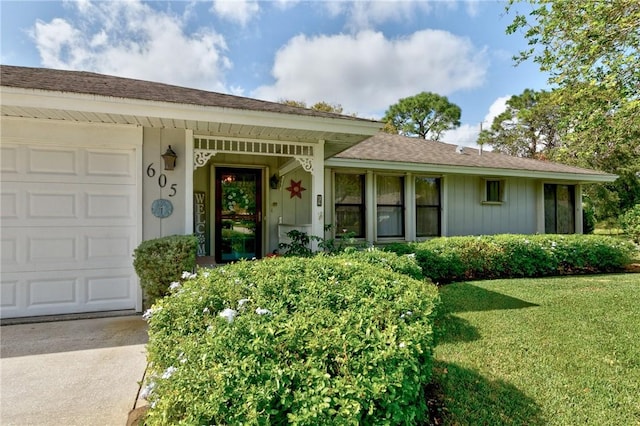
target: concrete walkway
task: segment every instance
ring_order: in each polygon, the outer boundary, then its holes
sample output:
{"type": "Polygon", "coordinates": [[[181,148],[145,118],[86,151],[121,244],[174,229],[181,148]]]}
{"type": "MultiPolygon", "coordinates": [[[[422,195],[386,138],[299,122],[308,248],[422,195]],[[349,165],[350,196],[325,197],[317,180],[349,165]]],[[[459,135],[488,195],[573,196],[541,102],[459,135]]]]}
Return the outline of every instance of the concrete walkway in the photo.
{"type": "Polygon", "coordinates": [[[139,386],[146,368],[145,344],[147,340],[146,322],[139,316],[116,317],[11,325],[0,326],[0,422],[3,426],[14,425],[79,425],[126,426],[129,411],[135,407],[139,386]]]}

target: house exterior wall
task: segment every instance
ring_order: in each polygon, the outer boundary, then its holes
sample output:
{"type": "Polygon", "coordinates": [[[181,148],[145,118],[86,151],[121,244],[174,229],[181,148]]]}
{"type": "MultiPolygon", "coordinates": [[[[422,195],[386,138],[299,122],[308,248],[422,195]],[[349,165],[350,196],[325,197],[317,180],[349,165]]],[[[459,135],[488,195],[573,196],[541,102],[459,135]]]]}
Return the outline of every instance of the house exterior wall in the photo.
{"type": "Polygon", "coordinates": [[[172,235],[183,235],[192,231],[186,226],[187,204],[191,202],[191,196],[188,192],[191,185],[191,170],[192,156],[187,152],[186,145],[187,136],[185,130],[175,129],[143,128],[143,152],[142,165],[143,193],[142,197],[143,215],[143,239],[147,240],[172,235]],[[152,213],[153,202],[160,199],[169,200],[173,206],[173,211],[169,217],[161,218],[152,213]],[[164,163],[161,155],[165,153],[169,145],[178,156],[174,170],[164,170],[164,163]]]}
{"type": "Polygon", "coordinates": [[[482,202],[483,182],[484,177],[476,176],[448,175],[445,180],[446,189],[447,221],[447,236],[452,236],[512,233],[534,234],[538,231],[539,188],[541,183],[533,179],[519,178],[504,178],[504,202],[494,204],[482,202]]]}

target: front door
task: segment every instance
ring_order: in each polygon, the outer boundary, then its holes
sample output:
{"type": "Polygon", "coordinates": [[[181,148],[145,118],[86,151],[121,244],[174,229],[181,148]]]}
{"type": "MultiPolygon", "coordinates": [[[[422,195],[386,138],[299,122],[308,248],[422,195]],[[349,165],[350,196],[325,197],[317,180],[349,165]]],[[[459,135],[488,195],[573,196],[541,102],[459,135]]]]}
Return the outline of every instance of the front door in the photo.
{"type": "Polygon", "coordinates": [[[261,258],[262,212],[262,171],[258,169],[216,168],[215,225],[215,257],[217,262],[229,262],[244,259],[261,258]]]}

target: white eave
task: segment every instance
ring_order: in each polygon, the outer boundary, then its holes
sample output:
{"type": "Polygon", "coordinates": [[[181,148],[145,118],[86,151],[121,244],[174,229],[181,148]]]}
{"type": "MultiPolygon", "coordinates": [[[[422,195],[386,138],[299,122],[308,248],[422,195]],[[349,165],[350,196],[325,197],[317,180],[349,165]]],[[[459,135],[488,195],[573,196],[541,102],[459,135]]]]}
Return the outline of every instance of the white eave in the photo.
{"type": "Polygon", "coordinates": [[[0,90],[2,115],[23,117],[55,119],[84,122],[98,122],[114,124],[132,124],[147,127],[180,128],[203,132],[239,137],[245,137],[286,140],[312,143],[322,140],[335,144],[338,152],[378,132],[382,124],[372,120],[321,117],[252,110],[227,108],[104,96],[2,86],[0,90]]]}
{"type": "Polygon", "coordinates": [[[365,160],[341,158],[331,158],[325,161],[325,167],[380,170],[391,171],[399,171],[430,174],[449,175],[469,175],[493,177],[511,177],[530,178],[542,180],[555,180],[570,181],[578,183],[605,183],[615,181],[619,176],[611,174],[597,174],[541,171],[522,169],[511,169],[464,166],[443,165],[423,163],[413,163],[371,160],[365,160]]]}

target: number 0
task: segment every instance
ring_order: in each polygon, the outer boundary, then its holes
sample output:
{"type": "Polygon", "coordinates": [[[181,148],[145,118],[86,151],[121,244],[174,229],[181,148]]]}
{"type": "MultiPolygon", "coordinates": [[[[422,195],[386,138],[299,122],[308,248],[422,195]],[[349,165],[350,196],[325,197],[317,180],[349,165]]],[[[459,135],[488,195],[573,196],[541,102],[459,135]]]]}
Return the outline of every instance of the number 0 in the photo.
{"type": "Polygon", "coordinates": [[[158,179],[158,185],[162,188],[164,188],[167,184],[167,178],[165,174],[161,174],[158,179]]]}

